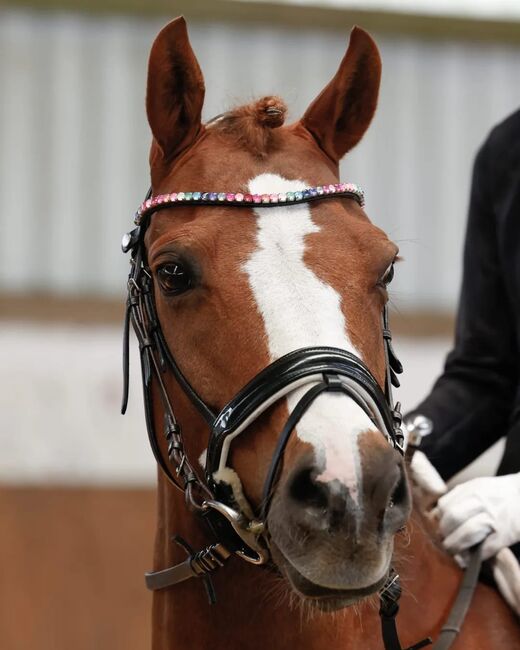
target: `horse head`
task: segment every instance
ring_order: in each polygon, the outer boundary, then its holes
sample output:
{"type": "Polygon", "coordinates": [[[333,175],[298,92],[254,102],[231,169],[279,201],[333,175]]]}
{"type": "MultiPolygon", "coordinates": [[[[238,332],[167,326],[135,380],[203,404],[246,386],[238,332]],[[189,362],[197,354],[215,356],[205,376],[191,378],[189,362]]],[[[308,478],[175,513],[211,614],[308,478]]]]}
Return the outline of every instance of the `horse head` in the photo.
{"type": "MultiPolygon", "coordinates": [[[[152,195],[138,216],[147,222],[142,244],[163,345],[183,375],[159,371],[184,431],[184,449],[194,475],[198,475],[208,494],[217,495],[250,523],[257,524],[258,543],[297,593],[324,609],[340,608],[380,589],[388,576],[395,535],[410,515],[410,498],[402,457],[377,414],[380,395],[388,394],[388,359],[382,323],[398,248],[364,213],[359,187],[339,184],[339,160],[361,140],[375,113],[382,66],[376,46],[367,33],[355,27],[337,73],[297,122],[286,125],[286,106],[279,97],[267,97],[234,109],[204,124],[201,119],[204,97],[204,79],[189,42],[184,19],[176,19],[158,34],[150,55],[146,104],[153,140],[150,153],[152,195]],[[192,403],[204,404],[201,418],[192,403]]],[[[152,379],[152,420],[161,428],[165,410],[156,379],[152,379]]],[[[167,455],[166,442],[160,442],[161,454],[167,455]]]]}

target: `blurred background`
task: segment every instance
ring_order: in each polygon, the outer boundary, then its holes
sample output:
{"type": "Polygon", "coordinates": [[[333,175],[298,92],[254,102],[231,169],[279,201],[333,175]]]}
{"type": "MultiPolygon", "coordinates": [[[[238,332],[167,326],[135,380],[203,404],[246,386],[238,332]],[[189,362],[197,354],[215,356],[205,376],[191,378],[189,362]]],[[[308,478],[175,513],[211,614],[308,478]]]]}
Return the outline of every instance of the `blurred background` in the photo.
{"type": "MultiPolygon", "coordinates": [[[[461,271],[461,256],[473,156],[492,126],[520,106],[520,3],[516,0],[203,0],[180,1],[150,0],[5,0],[0,8],[0,647],[4,650],[103,650],[148,648],[150,597],[144,587],[142,572],[152,564],[155,466],[147,446],[137,366],[133,366],[130,410],[126,418],[119,416],[121,327],[128,260],[120,252],[120,236],[132,227],[132,215],[148,188],[147,156],[150,137],[144,111],[146,63],[151,42],[163,23],[182,13],[188,18],[191,40],[207,81],[206,119],[254,96],[277,93],[287,100],[296,118],[329,80],[344,53],[350,29],[356,23],[373,33],[383,57],[383,82],[377,115],[367,136],[342,165],[342,177],[366,188],[368,214],[399,243],[405,262],[399,266],[392,293],[393,325],[406,370],[399,397],[408,410],[427,392],[450,346],[461,271]]],[[[492,472],[500,449],[496,450],[471,471],[492,472]]]]}

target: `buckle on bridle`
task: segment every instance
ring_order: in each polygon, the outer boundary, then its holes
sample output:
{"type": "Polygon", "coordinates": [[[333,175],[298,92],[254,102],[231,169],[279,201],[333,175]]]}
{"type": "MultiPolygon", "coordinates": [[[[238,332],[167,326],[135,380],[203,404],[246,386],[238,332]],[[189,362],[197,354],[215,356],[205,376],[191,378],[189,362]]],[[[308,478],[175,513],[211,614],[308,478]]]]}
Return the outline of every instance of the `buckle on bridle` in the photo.
{"type": "Polygon", "coordinates": [[[135,248],[139,241],[140,235],[140,228],[139,226],[124,234],[122,239],[121,246],[122,252],[126,254],[127,253],[135,248]]]}
{"type": "Polygon", "coordinates": [[[202,510],[211,510],[215,511],[223,517],[231,526],[233,530],[244,543],[247,549],[251,549],[249,554],[245,549],[238,549],[234,550],[235,554],[250,563],[258,565],[267,563],[269,557],[269,552],[265,545],[261,540],[261,536],[265,529],[264,523],[255,519],[249,520],[240,512],[219,501],[211,500],[205,500],[202,504],[202,510]]]}

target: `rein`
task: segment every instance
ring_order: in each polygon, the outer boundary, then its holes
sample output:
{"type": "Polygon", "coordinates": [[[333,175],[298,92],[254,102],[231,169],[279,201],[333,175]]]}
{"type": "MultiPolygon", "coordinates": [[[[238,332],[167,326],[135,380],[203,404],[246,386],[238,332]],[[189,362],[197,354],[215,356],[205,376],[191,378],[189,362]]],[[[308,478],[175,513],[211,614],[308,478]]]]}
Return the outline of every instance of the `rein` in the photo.
{"type": "MultiPolygon", "coordinates": [[[[351,398],[367,415],[395,449],[404,455],[400,405],[393,402],[392,386],[400,386],[396,375],[402,372],[402,366],[393,349],[386,305],[382,314],[382,333],[386,366],[384,391],[361,359],[347,351],[330,347],[311,347],[294,350],[263,369],[229,401],[219,413],[215,413],[198,394],[184,374],[171,353],[162,332],[156,310],[151,272],[147,263],[144,235],[154,212],[180,205],[194,205],[267,208],[319,200],[349,198],[364,206],[364,193],[358,186],[349,183],[315,187],[283,194],[252,195],[240,193],[174,192],[153,197],[151,189],[135,216],[136,228],[122,237],[123,253],[130,253],[130,270],[127,286],[128,294],[124,328],[123,359],[124,388],[121,412],[125,413],[128,401],[129,375],[129,336],[131,323],[139,342],[146,424],[150,445],[158,464],[170,482],[184,493],[187,507],[206,524],[214,541],[196,552],[180,537],[173,538],[186,552],[187,558],[175,566],[145,574],[147,588],[154,590],[166,589],[191,578],[202,578],[211,604],[216,600],[210,574],[222,566],[233,553],[252,564],[268,564],[270,557],[267,532],[267,517],[270,499],[275,487],[286,446],[298,422],[317,397],[324,392],[340,392],[351,398]],[[231,445],[263,412],[301,385],[308,388],[289,416],[279,436],[264,483],[262,506],[258,515],[236,495],[235,486],[224,479],[231,445]],[[208,425],[209,439],[203,479],[186,454],[181,427],[175,416],[174,409],[164,378],[169,371],[208,425]],[[162,454],[154,422],[152,384],[155,379],[164,414],[163,434],[167,444],[167,458],[162,454]]],[[[399,642],[395,622],[401,590],[398,575],[392,571],[380,594],[382,634],[386,650],[403,650],[399,642]]],[[[407,650],[417,650],[432,642],[427,638],[407,650]]],[[[452,641],[447,645],[434,645],[439,650],[446,650],[452,641]]],[[[458,620],[450,629],[461,625],[458,620]]]]}

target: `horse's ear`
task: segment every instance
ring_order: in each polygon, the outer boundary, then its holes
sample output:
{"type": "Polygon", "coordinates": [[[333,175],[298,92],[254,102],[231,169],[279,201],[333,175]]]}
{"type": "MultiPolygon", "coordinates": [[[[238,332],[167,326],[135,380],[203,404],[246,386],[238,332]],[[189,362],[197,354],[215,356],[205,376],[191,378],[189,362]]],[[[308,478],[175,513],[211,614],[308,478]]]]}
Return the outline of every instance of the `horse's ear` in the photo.
{"type": "Polygon", "coordinates": [[[307,109],[301,121],[314,137],[320,146],[334,161],[338,161],[359,142],[370,124],[376,108],[381,74],[381,61],[378,49],[369,34],[355,26],[351,33],[348,49],[334,77],[307,109]]]}
{"type": "Polygon", "coordinates": [[[162,29],[154,41],[149,59],[146,104],[148,120],[154,137],[165,159],[172,159],[195,140],[201,128],[201,115],[205,90],[202,73],[189,41],[186,23],[182,16],[171,22],[162,29]]]}

